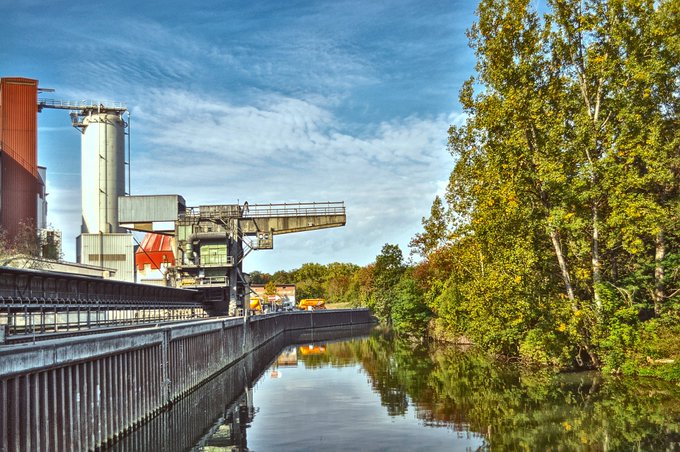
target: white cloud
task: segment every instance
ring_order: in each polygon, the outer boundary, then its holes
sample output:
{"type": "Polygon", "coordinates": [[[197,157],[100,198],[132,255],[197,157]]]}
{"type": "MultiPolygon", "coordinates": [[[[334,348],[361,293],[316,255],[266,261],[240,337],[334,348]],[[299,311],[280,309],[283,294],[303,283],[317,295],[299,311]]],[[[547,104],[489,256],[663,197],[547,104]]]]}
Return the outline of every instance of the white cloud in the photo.
{"type": "MultiPolygon", "coordinates": [[[[420,230],[420,218],[428,213],[434,195],[443,191],[453,162],[446,151],[446,128],[459,117],[433,114],[385,117],[358,124],[343,123],[342,108],[360,108],[370,101],[351,96],[352,88],[368,88],[400,75],[383,73],[373,60],[377,55],[362,52],[347,41],[301,32],[267,35],[245,35],[233,45],[222,45],[190,32],[167,27],[151,20],[127,19],[120,23],[126,35],[94,34],[71,30],[59,48],[74,55],[67,72],[78,76],[78,84],[66,79],[57,89],[59,98],[126,100],[132,114],[132,194],[176,193],[184,195],[190,205],[248,202],[345,201],[348,211],[347,227],[276,237],[275,251],[254,253],[246,260],[247,268],[269,271],[294,267],[308,261],[328,262],[338,260],[368,264],[386,242],[399,243],[404,249],[411,236],[420,230]]],[[[80,227],[79,183],[72,180],[62,188],[51,186],[50,220],[64,229],[64,241],[68,249],[80,227]]],[[[69,139],[78,146],[75,134],[69,139]]]]}
{"type": "MultiPolygon", "coordinates": [[[[134,194],[178,193],[184,196],[190,205],[225,204],[248,200],[251,204],[306,201],[345,201],[348,214],[347,226],[343,228],[276,237],[275,251],[253,253],[246,261],[246,268],[268,271],[296,267],[305,262],[350,261],[361,264],[370,263],[385,242],[398,243],[405,251],[408,240],[419,230],[421,216],[426,215],[434,195],[445,186],[452,162],[445,148],[447,127],[454,117],[412,117],[364,125],[360,135],[344,126],[327,107],[307,101],[273,94],[255,99],[249,105],[236,105],[222,100],[205,98],[186,91],[158,92],[151,89],[133,110],[133,124],[132,185],[134,194]]],[[[65,190],[52,188],[50,198],[50,218],[70,218],[64,231],[66,250],[79,230],[79,194],[76,188],[65,190]]]]}
{"type": "Polygon", "coordinates": [[[421,217],[426,214],[433,197],[445,183],[452,163],[445,149],[446,133],[451,117],[420,118],[415,116],[366,126],[360,137],[345,129],[330,110],[310,102],[276,95],[256,99],[251,105],[237,105],[180,91],[167,93],[151,93],[143,105],[159,105],[160,98],[171,101],[172,108],[167,107],[136,112],[137,137],[145,143],[145,151],[134,157],[133,184],[136,193],[163,193],[174,191],[185,196],[189,204],[228,203],[247,200],[251,203],[345,200],[348,211],[348,225],[342,229],[277,238],[288,254],[284,262],[261,263],[267,270],[298,265],[305,261],[334,261],[341,257],[367,264],[375,255],[375,248],[386,242],[397,242],[404,247],[412,235],[419,230],[421,217]]]}

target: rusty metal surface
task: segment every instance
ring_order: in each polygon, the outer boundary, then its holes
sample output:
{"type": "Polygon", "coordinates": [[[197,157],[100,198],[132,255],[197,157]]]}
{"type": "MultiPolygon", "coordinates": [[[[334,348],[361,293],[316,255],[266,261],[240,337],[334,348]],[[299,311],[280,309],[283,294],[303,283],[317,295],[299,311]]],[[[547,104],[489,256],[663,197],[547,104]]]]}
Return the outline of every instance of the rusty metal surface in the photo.
{"type": "Polygon", "coordinates": [[[36,197],[39,189],[37,161],[37,80],[22,78],[1,78],[0,83],[0,167],[1,171],[0,180],[2,184],[1,195],[0,223],[11,239],[20,232],[20,223],[32,224],[36,223],[36,197]]]}
{"type": "Polygon", "coordinates": [[[37,218],[36,198],[39,192],[39,184],[38,179],[8,153],[7,148],[0,145],[0,179],[2,183],[1,194],[0,225],[12,241],[19,235],[23,228],[27,229],[36,224],[37,218]]]}
{"type": "Polygon", "coordinates": [[[23,78],[0,78],[0,140],[14,152],[19,163],[30,173],[37,177],[37,96],[38,80],[23,78]]]}

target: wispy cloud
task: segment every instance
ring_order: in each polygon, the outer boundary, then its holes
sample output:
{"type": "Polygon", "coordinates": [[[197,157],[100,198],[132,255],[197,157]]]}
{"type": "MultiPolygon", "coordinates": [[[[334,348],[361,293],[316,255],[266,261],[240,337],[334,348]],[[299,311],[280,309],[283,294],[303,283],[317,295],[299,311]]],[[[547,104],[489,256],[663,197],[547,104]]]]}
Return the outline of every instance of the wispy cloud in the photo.
{"type": "MultiPolygon", "coordinates": [[[[338,230],[331,242],[338,248],[366,256],[365,249],[382,241],[399,242],[403,247],[420,226],[420,218],[426,213],[432,198],[447,177],[449,157],[445,150],[446,130],[455,117],[438,116],[429,118],[409,117],[365,126],[360,136],[345,128],[330,110],[306,101],[274,95],[258,99],[250,105],[237,105],[199,97],[192,93],[175,91],[161,95],[166,99],[172,99],[172,107],[136,113],[138,126],[144,130],[146,150],[134,158],[133,181],[137,191],[165,193],[170,183],[191,203],[248,201],[253,203],[342,200],[347,202],[349,218],[346,230],[338,230]]],[[[323,260],[323,249],[329,245],[325,239],[315,247],[305,238],[284,240],[299,244],[307,257],[312,245],[317,259],[323,260]]],[[[152,94],[146,103],[158,105],[152,94]]]]}
{"type": "MultiPolygon", "coordinates": [[[[303,262],[340,260],[368,263],[387,241],[405,246],[411,236],[420,229],[420,218],[428,213],[433,196],[442,191],[453,163],[446,150],[446,130],[458,117],[452,114],[454,95],[455,62],[465,60],[453,48],[465,48],[465,37],[458,35],[459,44],[453,45],[452,30],[462,31],[457,9],[470,11],[466,3],[404,1],[393,4],[352,0],[323,3],[263,4],[256,2],[205,2],[200,5],[178,4],[168,7],[182,12],[174,17],[156,6],[122,0],[106,10],[93,5],[82,15],[73,14],[81,7],[64,2],[48,6],[46,14],[35,14],[35,7],[25,3],[19,8],[4,8],[13,21],[36,31],[28,40],[17,30],[11,44],[27,49],[47,72],[32,75],[47,80],[59,98],[126,101],[132,116],[132,189],[134,194],[178,192],[191,204],[228,203],[247,200],[252,203],[343,200],[348,204],[348,225],[343,229],[292,235],[278,238],[275,252],[249,257],[248,267],[266,270],[296,266],[303,262]]],[[[41,145],[51,147],[42,157],[47,164],[51,221],[63,228],[67,252],[80,225],[78,161],[68,161],[79,146],[78,133],[58,134],[45,127],[41,145]]],[[[5,48],[0,54],[5,61],[21,60],[20,52],[5,48]]]]}

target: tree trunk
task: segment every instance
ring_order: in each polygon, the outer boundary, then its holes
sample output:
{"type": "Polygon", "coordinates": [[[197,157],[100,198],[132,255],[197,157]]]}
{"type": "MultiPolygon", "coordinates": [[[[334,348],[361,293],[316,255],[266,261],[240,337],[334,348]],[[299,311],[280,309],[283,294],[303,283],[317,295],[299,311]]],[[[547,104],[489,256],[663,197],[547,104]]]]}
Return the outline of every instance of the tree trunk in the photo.
{"type": "Polygon", "coordinates": [[[655,263],[655,270],[654,274],[655,278],[654,301],[654,311],[657,316],[660,314],[662,304],[665,298],[664,277],[664,270],[663,263],[666,253],[666,243],[663,231],[660,231],[656,236],[655,263]]]}
{"type": "Polygon", "coordinates": [[[596,307],[598,311],[601,311],[602,305],[599,292],[599,285],[601,282],[601,261],[599,253],[599,227],[598,208],[596,204],[593,204],[592,209],[592,225],[593,229],[592,236],[592,265],[593,287],[593,295],[596,307]]]}
{"type": "Polygon", "coordinates": [[[565,258],[562,250],[562,246],[560,242],[558,232],[554,229],[550,229],[550,236],[556,255],[561,272],[565,285],[567,295],[569,299],[572,304],[572,309],[576,310],[576,306],[574,306],[574,294],[565,258]]]}

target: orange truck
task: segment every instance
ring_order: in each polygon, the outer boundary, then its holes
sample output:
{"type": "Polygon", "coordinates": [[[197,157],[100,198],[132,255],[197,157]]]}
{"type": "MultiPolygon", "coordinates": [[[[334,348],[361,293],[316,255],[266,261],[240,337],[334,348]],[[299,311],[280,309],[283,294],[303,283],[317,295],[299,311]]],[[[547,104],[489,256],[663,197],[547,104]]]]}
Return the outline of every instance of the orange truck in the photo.
{"type": "Polygon", "coordinates": [[[319,310],[326,309],[325,303],[325,299],[319,298],[312,298],[310,299],[301,299],[299,305],[298,303],[298,308],[302,310],[319,310]]]}

